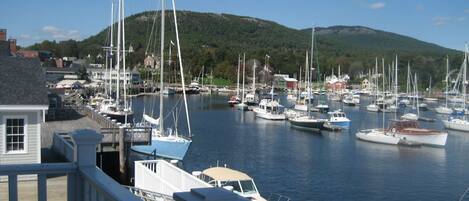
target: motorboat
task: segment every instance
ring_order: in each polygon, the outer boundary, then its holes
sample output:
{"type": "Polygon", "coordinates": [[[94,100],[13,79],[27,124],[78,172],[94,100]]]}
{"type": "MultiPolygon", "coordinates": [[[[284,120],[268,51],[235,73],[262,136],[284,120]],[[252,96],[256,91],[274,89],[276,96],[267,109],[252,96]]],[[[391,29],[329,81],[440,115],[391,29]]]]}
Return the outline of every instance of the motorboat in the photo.
{"type": "Polygon", "coordinates": [[[235,193],[250,200],[257,201],[266,201],[266,199],[261,196],[254,181],[251,177],[244,173],[230,168],[224,167],[213,167],[204,170],[201,172],[196,171],[192,173],[195,176],[209,184],[215,187],[226,188],[224,189],[230,190],[235,193]]]}
{"type": "Polygon", "coordinates": [[[324,123],[328,122],[327,121],[326,119],[322,119],[311,117],[307,115],[301,115],[303,116],[299,116],[292,118],[289,119],[291,126],[296,127],[312,129],[316,129],[320,130],[324,129],[324,123]]]}
{"type": "Polygon", "coordinates": [[[285,115],[283,110],[284,106],[280,105],[278,101],[270,99],[262,99],[258,107],[254,108],[253,110],[256,116],[257,117],[269,120],[284,120],[286,119],[286,115],[285,115]]]}
{"type": "Polygon", "coordinates": [[[350,126],[350,119],[347,118],[345,113],[341,110],[337,110],[335,111],[327,113],[329,114],[329,123],[331,123],[333,125],[338,126],[344,128],[349,128],[350,126]]]}
{"type": "Polygon", "coordinates": [[[448,133],[446,132],[428,129],[420,128],[417,121],[409,120],[391,120],[389,127],[387,132],[403,140],[413,142],[420,143],[424,145],[439,146],[445,146],[447,138],[448,133]]]}

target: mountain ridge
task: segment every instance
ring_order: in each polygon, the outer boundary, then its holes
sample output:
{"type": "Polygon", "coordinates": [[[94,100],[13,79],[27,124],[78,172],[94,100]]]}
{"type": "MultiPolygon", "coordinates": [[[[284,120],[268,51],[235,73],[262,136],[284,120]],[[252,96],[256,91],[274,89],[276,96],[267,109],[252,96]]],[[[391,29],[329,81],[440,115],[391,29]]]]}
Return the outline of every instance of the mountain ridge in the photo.
{"type": "MultiPolygon", "coordinates": [[[[266,54],[271,56],[269,63],[276,71],[294,75],[303,64],[305,51],[310,49],[311,39],[311,28],[299,29],[291,28],[276,22],[248,16],[239,16],[231,14],[184,11],[177,11],[182,51],[184,63],[192,74],[198,74],[202,66],[206,66],[207,72],[213,71],[215,75],[219,77],[233,79],[235,72],[238,54],[246,52],[249,58],[256,58],[263,62],[266,54]]],[[[342,65],[342,71],[355,76],[358,72],[365,72],[369,68],[374,66],[375,57],[384,57],[386,61],[394,61],[395,54],[399,54],[399,66],[406,66],[408,61],[411,62],[414,70],[422,73],[424,77],[444,73],[443,65],[445,56],[449,55],[452,63],[462,60],[458,51],[420,40],[411,37],[358,25],[353,26],[337,25],[326,27],[317,27],[315,38],[315,67],[320,67],[322,72],[329,72],[338,65],[342,65]]],[[[146,11],[126,17],[126,33],[127,45],[132,44],[135,51],[129,59],[131,65],[136,65],[143,62],[144,55],[150,53],[159,54],[159,36],[155,37],[149,42],[149,32],[155,11],[146,11]]],[[[83,57],[89,54],[93,56],[102,53],[102,47],[105,43],[109,26],[100,32],[81,41],[77,42],[76,56],[83,57]]],[[[171,40],[175,41],[172,14],[172,10],[166,13],[166,45],[171,40]]],[[[159,17],[158,19],[155,33],[159,34],[159,17]]],[[[37,44],[30,47],[34,49],[40,49],[41,45],[37,44]]]]}

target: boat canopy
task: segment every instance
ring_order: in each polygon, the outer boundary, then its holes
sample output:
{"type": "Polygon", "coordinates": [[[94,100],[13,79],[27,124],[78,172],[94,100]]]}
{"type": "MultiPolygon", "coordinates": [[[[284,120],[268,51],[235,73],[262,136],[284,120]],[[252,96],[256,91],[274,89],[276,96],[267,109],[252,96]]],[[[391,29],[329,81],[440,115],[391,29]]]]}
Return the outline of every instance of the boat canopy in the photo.
{"type": "Polygon", "coordinates": [[[151,124],[155,125],[159,125],[159,118],[157,119],[155,119],[145,114],[143,114],[143,119],[151,124]]]}
{"type": "Polygon", "coordinates": [[[251,180],[253,179],[246,174],[242,172],[228,168],[222,167],[212,167],[214,168],[210,168],[203,171],[203,174],[212,178],[215,180],[222,181],[226,181],[245,180],[251,180]]]}

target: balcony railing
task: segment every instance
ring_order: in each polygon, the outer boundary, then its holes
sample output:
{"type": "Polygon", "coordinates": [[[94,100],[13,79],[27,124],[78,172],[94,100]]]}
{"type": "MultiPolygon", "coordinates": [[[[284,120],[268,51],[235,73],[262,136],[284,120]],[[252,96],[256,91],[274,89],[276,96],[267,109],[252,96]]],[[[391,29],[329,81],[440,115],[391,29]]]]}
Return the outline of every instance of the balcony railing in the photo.
{"type": "MultiPolygon", "coordinates": [[[[66,185],[67,193],[67,197],[63,200],[74,201],[136,201],[141,199],[134,195],[129,190],[122,186],[96,167],[96,146],[103,137],[92,130],[81,130],[73,133],[71,137],[74,143],[73,154],[73,162],[63,163],[28,164],[6,165],[0,165],[0,176],[8,176],[8,197],[10,201],[18,201],[18,177],[24,175],[37,175],[37,201],[47,201],[47,175],[67,175],[67,181],[66,185]]],[[[70,158],[70,143],[63,142],[62,146],[56,146],[65,151],[66,158],[70,158]]]]}
{"type": "Polygon", "coordinates": [[[170,163],[163,160],[152,160],[148,161],[135,161],[135,187],[138,188],[169,196],[171,196],[176,192],[188,192],[192,189],[197,188],[211,188],[212,186],[194,176],[175,166],[170,163]]]}

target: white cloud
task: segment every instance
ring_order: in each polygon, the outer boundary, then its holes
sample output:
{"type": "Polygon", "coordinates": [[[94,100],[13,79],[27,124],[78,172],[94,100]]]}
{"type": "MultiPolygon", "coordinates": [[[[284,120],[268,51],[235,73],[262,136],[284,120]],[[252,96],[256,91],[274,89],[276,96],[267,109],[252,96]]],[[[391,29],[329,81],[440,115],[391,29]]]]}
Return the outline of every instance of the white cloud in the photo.
{"type": "Polygon", "coordinates": [[[56,26],[47,25],[42,28],[42,32],[43,32],[54,39],[59,40],[63,40],[70,39],[79,40],[80,36],[80,35],[79,31],[75,30],[65,30],[55,27],[56,26]]]}
{"type": "Polygon", "coordinates": [[[385,3],[383,2],[375,2],[377,3],[373,3],[369,5],[369,8],[374,10],[381,9],[385,7],[385,3]]]}
{"type": "Polygon", "coordinates": [[[457,18],[457,21],[462,22],[466,20],[466,17],[461,17],[457,18]]]}
{"type": "Polygon", "coordinates": [[[434,17],[433,20],[433,24],[436,26],[442,26],[447,24],[451,19],[452,18],[448,17],[436,16],[438,17],[434,17]]]}
{"type": "Polygon", "coordinates": [[[464,10],[465,13],[469,13],[469,8],[468,8],[464,10]]]}

